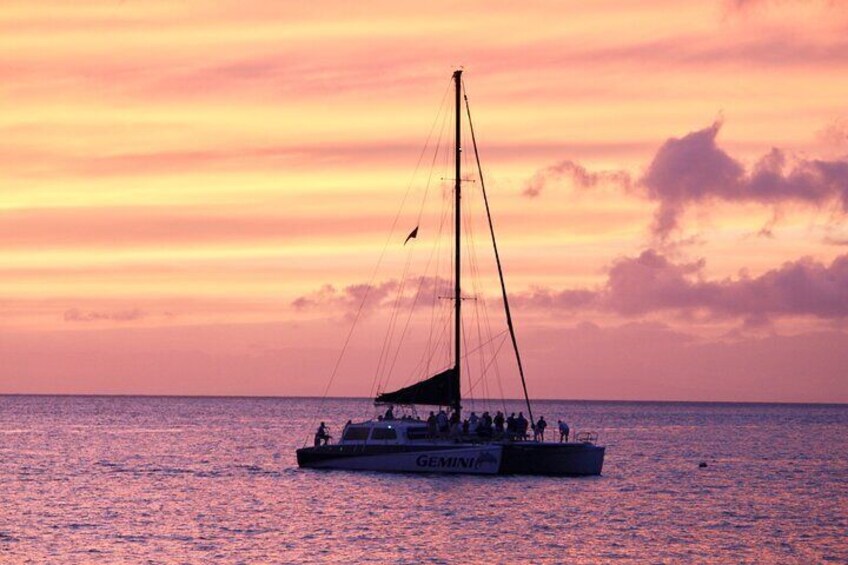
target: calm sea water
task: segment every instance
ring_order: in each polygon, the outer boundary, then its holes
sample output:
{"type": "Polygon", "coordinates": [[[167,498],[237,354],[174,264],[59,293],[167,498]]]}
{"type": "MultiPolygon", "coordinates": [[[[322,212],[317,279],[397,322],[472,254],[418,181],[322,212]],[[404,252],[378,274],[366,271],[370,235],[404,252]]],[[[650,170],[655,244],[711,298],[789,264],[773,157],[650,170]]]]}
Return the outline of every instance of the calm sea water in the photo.
{"type": "Polygon", "coordinates": [[[374,563],[800,563],[848,562],[848,406],[567,402],[538,402],[535,411],[553,423],[562,416],[577,430],[597,430],[608,450],[603,475],[595,478],[487,477],[378,474],[298,470],[293,451],[309,437],[319,417],[336,430],[349,418],[372,414],[366,400],[59,397],[0,397],[0,563],[301,563],[305,562],[374,563]]]}

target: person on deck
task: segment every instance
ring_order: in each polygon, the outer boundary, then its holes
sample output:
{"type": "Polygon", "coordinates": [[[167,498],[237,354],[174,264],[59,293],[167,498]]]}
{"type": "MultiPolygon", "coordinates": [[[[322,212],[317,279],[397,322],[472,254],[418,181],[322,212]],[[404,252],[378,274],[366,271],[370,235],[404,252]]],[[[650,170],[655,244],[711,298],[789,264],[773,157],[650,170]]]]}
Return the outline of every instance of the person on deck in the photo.
{"type": "Polygon", "coordinates": [[[326,427],[324,422],[321,422],[318,428],[314,437],[314,446],[318,447],[323,441],[323,445],[327,445],[329,440],[331,436],[327,432],[326,427]]]}
{"type": "Polygon", "coordinates": [[[529,423],[528,423],[527,419],[523,416],[523,412],[519,412],[519,414],[516,420],[517,434],[520,439],[525,440],[527,439],[527,432],[529,423]]]}
{"type": "Polygon", "coordinates": [[[570,430],[566,422],[562,421],[563,420],[558,420],[558,426],[560,434],[560,443],[564,442],[562,441],[568,442],[570,430]]]}
{"type": "Polygon", "coordinates": [[[386,411],[383,419],[386,420],[394,420],[393,408],[394,407],[390,405],[386,411]]]}
{"type": "Polygon", "coordinates": [[[430,411],[429,418],[428,416],[427,423],[428,435],[431,439],[436,437],[438,432],[437,419],[433,411],[430,411]]]}
{"type": "Polygon", "coordinates": [[[462,432],[462,426],[458,419],[450,424],[450,428],[449,437],[455,441],[457,441],[460,439],[462,432]]]}
{"type": "Polygon", "coordinates": [[[505,421],[503,413],[498,410],[493,420],[495,431],[495,436],[499,438],[503,437],[504,431],[504,425],[505,421]]]}
{"type": "Polygon", "coordinates": [[[477,433],[480,437],[487,439],[491,438],[493,434],[493,430],[492,426],[493,422],[492,417],[487,410],[480,419],[478,424],[478,428],[477,433]]]}
{"type": "Polygon", "coordinates": [[[510,439],[515,439],[517,432],[517,425],[515,415],[515,413],[511,413],[511,415],[507,418],[506,422],[507,426],[507,434],[510,439]]]}
{"type": "Polygon", "coordinates": [[[469,417],[469,428],[472,434],[476,434],[479,422],[479,419],[475,412],[472,411],[469,417]]]}
{"type": "Polygon", "coordinates": [[[444,410],[440,410],[436,417],[438,431],[440,435],[446,436],[449,428],[448,419],[447,415],[444,410]]]}
{"type": "Polygon", "coordinates": [[[544,435],[547,423],[542,415],[540,417],[535,426],[534,433],[535,439],[539,440],[544,442],[544,435]]]}

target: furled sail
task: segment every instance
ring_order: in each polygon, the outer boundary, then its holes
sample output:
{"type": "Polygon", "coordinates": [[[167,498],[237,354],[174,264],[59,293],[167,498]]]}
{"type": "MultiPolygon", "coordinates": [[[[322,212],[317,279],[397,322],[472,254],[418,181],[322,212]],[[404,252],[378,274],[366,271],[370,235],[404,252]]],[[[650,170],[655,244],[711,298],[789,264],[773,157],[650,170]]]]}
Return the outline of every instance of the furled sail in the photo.
{"type": "Polygon", "coordinates": [[[375,403],[384,404],[412,404],[459,407],[460,403],[460,388],[459,375],[455,366],[424,380],[393,392],[379,394],[375,399],[375,403]]]}

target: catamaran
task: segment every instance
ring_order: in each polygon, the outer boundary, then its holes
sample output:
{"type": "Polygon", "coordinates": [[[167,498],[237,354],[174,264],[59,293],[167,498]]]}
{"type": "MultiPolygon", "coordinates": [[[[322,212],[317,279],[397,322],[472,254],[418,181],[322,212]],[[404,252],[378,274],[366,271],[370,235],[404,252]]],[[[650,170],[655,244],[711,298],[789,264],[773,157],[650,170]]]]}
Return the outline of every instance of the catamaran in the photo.
{"type": "MultiPolygon", "coordinates": [[[[338,442],[330,443],[326,437],[316,437],[315,445],[296,450],[298,465],[305,468],[358,470],[392,472],[429,472],[475,474],[512,474],[569,476],[600,475],[606,448],[596,445],[597,433],[585,432],[576,436],[575,441],[547,442],[528,438],[525,430],[489,428],[483,433],[461,428],[463,355],[461,274],[462,270],[461,236],[462,170],[462,133],[461,126],[463,94],[462,70],[456,70],[452,76],[455,98],[454,186],[453,191],[453,259],[452,366],[428,378],[394,391],[376,394],[375,406],[390,406],[387,415],[363,421],[348,421],[338,442]],[[450,430],[441,423],[435,426],[433,412],[427,422],[415,417],[394,417],[393,406],[407,407],[426,406],[444,408],[449,411],[450,430]]],[[[507,326],[515,354],[530,423],[535,422],[518,347],[481,167],[468,99],[465,95],[465,104],[500,285],[507,326]]],[[[447,420],[447,412],[439,410],[443,420],[447,420]]]]}

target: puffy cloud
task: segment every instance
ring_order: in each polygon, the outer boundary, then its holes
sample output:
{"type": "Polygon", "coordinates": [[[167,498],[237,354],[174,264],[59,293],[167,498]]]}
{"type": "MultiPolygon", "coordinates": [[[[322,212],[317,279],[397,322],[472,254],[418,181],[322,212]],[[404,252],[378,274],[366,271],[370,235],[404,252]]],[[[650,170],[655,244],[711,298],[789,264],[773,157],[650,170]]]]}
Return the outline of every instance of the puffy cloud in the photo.
{"type": "MultiPolygon", "coordinates": [[[[848,212],[848,158],[830,160],[793,158],[775,147],[748,168],[717,145],[716,138],[723,124],[718,120],[711,125],[678,138],[670,138],[662,144],[644,173],[635,183],[646,197],[659,203],[652,228],[654,233],[664,239],[679,226],[680,216],[687,206],[716,200],[732,202],[754,202],[776,207],[786,202],[797,202],[818,206],[834,202],[840,204],[843,212],[848,212]]],[[[567,179],[583,189],[605,183],[615,184],[629,191],[634,183],[626,171],[591,171],[573,160],[565,160],[538,171],[525,185],[523,195],[536,198],[552,183],[567,179]]]]}
{"type": "Polygon", "coordinates": [[[784,151],[773,149],[756,162],[750,171],[715,144],[722,122],[717,122],[706,128],[679,138],[671,138],[662,145],[639,183],[646,191],[648,197],[660,203],[653,228],[658,235],[665,236],[678,227],[680,214],[688,204],[710,200],[745,201],[774,205],[789,201],[820,205],[833,201],[840,201],[844,211],[848,211],[848,160],[795,159],[791,164],[784,151]]]}
{"type": "Polygon", "coordinates": [[[614,263],[603,288],[596,290],[569,290],[558,292],[539,290],[522,296],[523,302],[545,308],[557,307],[568,309],[592,308],[612,311],[625,316],[638,316],[658,311],[703,312],[713,316],[746,318],[746,323],[762,323],[775,316],[810,316],[822,319],[848,318],[848,254],[837,257],[829,266],[805,257],[785,264],[757,277],[742,276],[736,279],[706,280],[703,275],[704,261],[677,264],[657,251],[648,249],[637,257],[623,258],[614,263]]]}

